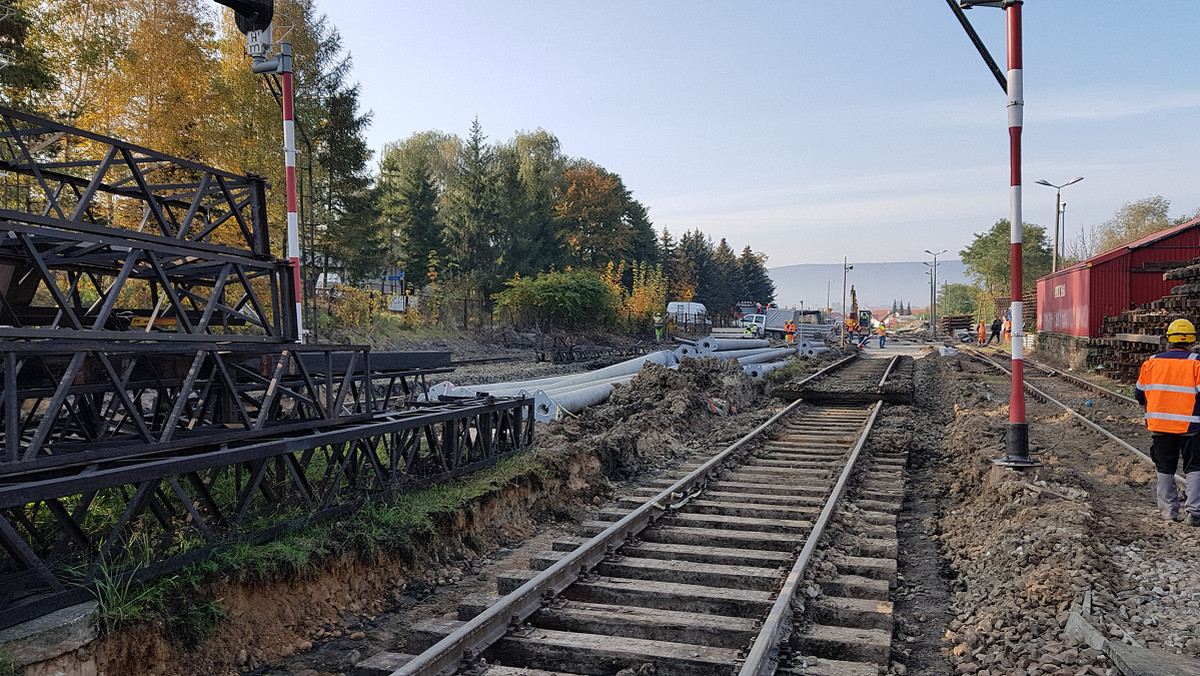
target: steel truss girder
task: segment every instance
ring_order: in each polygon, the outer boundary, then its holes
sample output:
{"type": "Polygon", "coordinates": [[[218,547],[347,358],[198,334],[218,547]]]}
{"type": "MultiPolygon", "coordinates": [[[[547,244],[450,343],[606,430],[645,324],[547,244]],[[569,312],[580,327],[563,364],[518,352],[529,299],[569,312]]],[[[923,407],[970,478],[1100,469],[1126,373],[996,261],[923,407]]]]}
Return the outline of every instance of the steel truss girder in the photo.
{"type": "Polygon", "coordinates": [[[238,542],[261,542],[303,525],[347,513],[369,499],[382,498],[480,469],[533,443],[533,400],[526,398],[429,405],[305,435],[224,445],[212,451],[179,457],[163,457],[0,487],[0,629],[88,598],[100,575],[118,575],[125,579],[144,580],[180,568],[238,542]]]}
{"type": "Polygon", "coordinates": [[[412,369],[381,371],[372,367],[370,351],[366,347],[288,344],[268,353],[261,346],[234,344],[64,340],[0,343],[0,482],[70,467],[166,454],[197,453],[224,444],[273,435],[307,432],[363,420],[409,402],[426,390],[425,375],[449,369],[412,369]]]}
{"type": "Polygon", "coordinates": [[[236,175],[107,137],[0,107],[0,174],[4,179],[3,203],[0,212],[0,339],[38,338],[67,328],[92,337],[120,339],[122,333],[169,329],[189,340],[241,340],[280,342],[295,340],[293,287],[288,263],[272,256],[267,230],[265,184],[260,177],[236,175]],[[17,204],[9,205],[9,175],[17,177],[17,204]],[[165,179],[151,184],[150,174],[165,179]]]}

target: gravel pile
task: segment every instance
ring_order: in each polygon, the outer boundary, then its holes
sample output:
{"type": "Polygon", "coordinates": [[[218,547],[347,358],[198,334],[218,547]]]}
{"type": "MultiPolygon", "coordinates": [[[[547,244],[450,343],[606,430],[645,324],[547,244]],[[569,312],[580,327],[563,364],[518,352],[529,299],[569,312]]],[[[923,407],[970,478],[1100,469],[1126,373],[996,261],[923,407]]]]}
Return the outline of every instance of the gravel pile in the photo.
{"type": "MultiPolygon", "coordinates": [[[[1111,637],[1145,647],[1162,649],[1181,654],[1200,656],[1200,571],[1196,567],[1193,534],[1191,547],[1165,550],[1160,543],[1140,540],[1123,546],[1119,545],[1110,548],[1111,560],[1127,587],[1115,592],[1101,591],[1092,597],[1093,607],[1101,612],[1103,621],[1093,623],[1111,637]]],[[[1177,531],[1187,528],[1179,524],[1177,531]]]]}

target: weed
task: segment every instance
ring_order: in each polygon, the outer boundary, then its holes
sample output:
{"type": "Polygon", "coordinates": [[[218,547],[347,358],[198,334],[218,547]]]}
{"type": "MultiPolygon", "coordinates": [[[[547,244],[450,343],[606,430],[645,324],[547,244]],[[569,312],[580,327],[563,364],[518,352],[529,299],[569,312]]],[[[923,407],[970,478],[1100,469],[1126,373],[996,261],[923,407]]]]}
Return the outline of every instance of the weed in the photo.
{"type": "Polygon", "coordinates": [[[93,616],[100,635],[108,635],[125,626],[148,620],[155,604],[157,588],[133,580],[131,575],[116,572],[111,562],[101,559],[97,578],[93,592],[98,604],[93,616]]]}
{"type": "Polygon", "coordinates": [[[0,654],[0,676],[24,676],[26,669],[16,659],[6,655],[0,654]]]}

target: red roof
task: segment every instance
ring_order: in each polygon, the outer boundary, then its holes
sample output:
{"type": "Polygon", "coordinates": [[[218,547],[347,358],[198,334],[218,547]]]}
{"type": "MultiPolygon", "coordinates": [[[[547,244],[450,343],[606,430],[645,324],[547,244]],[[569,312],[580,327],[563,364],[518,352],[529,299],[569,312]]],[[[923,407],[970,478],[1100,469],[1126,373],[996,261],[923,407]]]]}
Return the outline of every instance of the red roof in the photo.
{"type": "Polygon", "coordinates": [[[1116,248],[1057,271],[1045,276],[1051,277],[1104,262],[1120,256],[1127,251],[1146,247],[1160,241],[1192,228],[1200,226],[1200,219],[1197,219],[1156,232],[1116,248]]]}

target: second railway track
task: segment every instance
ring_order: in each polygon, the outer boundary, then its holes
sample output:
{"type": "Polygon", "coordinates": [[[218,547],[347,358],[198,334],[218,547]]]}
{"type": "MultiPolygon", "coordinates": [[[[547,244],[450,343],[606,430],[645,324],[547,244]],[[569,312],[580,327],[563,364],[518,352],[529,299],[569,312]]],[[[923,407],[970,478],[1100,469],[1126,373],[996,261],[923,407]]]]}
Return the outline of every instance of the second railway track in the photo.
{"type": "Polygon", "coordinates": [[[415,626],[406,650],[429,648],[417,656],[385,653],[359,665],[359,674],[586,674],[600,676],[652,665],[656,676],[793,673],[847,676],[875,674],[888,664],[892,628],[889,588],[895,583],[895,515],[902,502],[904,453],[864,453],[867,436],[883,404],[878,394],[899,361],[895,358],[842,361],[809,381],[806,391],[850,392],[856,387],[867,395],[814,405],[799,400],[714,457],[680,467],[674,475],[632,492],[582,525],[582,536],[555,541],[553,551],[531,558],[530,569],[499,577],[497,596],[469,597],[459,607],[459,619],[426,621],[415,626]],[[838,514],[841,499],[850,487],[867,496],[854,507],[854,540],[828,556],[814,588],[808,565],[820,548],[823,531],[838,514]],[[748,444],[761,440],[761,447],[749,454],[748,444]]]}

